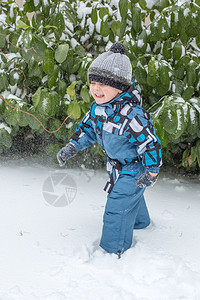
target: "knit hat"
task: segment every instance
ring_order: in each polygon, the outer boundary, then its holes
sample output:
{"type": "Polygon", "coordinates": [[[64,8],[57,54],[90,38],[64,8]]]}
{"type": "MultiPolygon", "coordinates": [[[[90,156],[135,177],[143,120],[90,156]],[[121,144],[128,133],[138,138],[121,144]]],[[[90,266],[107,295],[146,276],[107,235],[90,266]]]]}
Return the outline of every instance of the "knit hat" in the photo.
{"type": "Polygon", "coordinates": [[[110,50],[101,54],[93,61],[88,70],[89,80],[90,84],[92,81],[99,82],[114,87],[123,91],[126,91],[130,87],[132,80],[132,66],[130,61],[126,53],[126,48],[122,43],[116,42],[111,46],[110,50]]]}

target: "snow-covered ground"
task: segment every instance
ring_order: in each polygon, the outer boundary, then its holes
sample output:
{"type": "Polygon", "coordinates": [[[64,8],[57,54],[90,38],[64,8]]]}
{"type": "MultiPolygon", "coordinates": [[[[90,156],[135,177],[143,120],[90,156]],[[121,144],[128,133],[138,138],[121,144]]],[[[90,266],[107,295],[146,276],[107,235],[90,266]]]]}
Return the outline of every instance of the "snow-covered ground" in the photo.
{"type": "Polygon", "coordinates": [[[161,174],[157,183],[153,188],[148,188],[146,192],[146,199],[153,223],[145,230],[135,231],[133,247],[123,254],[120,260],[113,254],[104,253],[98,246],[102,227],[102,219],[105,203],[106,195],[103,188],[107,178],[106,171],[102,170],[98,171],[79,169],[61,169],[55,165],[46,166],[34,161],[30,164],[25,160],[14,160],[0,163],[0,190],[1,194],[0,209],[0,300],[171,300],[185,299],[190,300],[200,300],[200,216],[200,191],[198,178],[192,180],[184,177],[177,177],[165,173],[161,174]]]}

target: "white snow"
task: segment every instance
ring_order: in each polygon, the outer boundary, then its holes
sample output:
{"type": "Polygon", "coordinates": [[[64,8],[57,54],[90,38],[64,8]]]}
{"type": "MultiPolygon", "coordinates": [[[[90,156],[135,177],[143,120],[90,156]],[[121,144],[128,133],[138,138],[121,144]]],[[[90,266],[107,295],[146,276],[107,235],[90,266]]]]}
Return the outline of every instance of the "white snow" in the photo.
{"type": "MultiPolygon", "coordinates": [[[[40,1],[38,0],[34,0],[34,6],[37,7],[39,5],[40,1]]],[[[46,3],[43,4],[46,5],[46,3]]],[[[44,2],[45,2],[45,1],[44,0],[44,2]]]]}
{"type": "Polygon", "coordinates": [[[10,135],[11,132],[11,128],[9,127],[4,123],[0,123],[0,129],[5,129],[10,135]]]}
{"type": "Polygon", "coordinates": [[[19,79],[19,75],[16,71],[13,76],[14,78],[14,79],[18,80],[19,79]]]}
{"type": "Polygon", "coordinates": [[[177,109],[177,130],[181,130],[182,126],[182,122],[181,118],[182,114],[181,109],[177,109]]]}
{"type": "Polygon", "coordinates": [[[9,94],[7,98],[8,99],[13,99],[17,101],[17,102],[21,102],[21,98],[17,97],[16,95],[10,94],[9,94]]]}
{"type": "Polygon", "coordinates": [[[43,4],[44,6],[48,6],[49,5],[48,0],[43,0],[43,4]]]}
{"type": "Polygon", "coordinates": [[[71,74],[69,77],[70,82],[72,82],[76,80],[76,75],[75,74],[71,74]]]}
{"type": "Polygon", "coordinates": [[[49,99],[48,98],[44,98],[42,104],[42,105],[44,109],[45,110],[46,110],[48,103],[49,99]]]}
{"type": "Polygon", "coordinates": [[[18,7],[16,3],[12,3],[11,5],[10,3],[10,18],[13,18],[14,16],[14,8],[17,7],[18,7]]]}
{"type": "Polygon", "coordinates": [[[190,120],[192,124],[195,124],[196,118],[196,111],[191,107],[189,111],[190,116],[190,120]]]}
{"type": "Polygon", "coordinates": [[[71,40],[71,45],[74,50],[76,46],[80,44],[73,38],[71,40]]]}
{"type": "Polygon", "coordinates": [[[144,41],[141,39],[139,39],[138,42],[138,47],[141,48],[144,46],[144,41]]]}
{"type": "Polygon", "coordinates": [[[3,28],[4,28],[3,24],[4,26],[6,22],[6,14],[1,14],[0,17],[0,23],[3,28]]]}
{"type": "Polygon", "coordinates": [[[145,0],[146,2],[146,6],[148,9],[152,9],[153,6],[157,4],[158,4],[159,1],[157,0],[145,0]]]}
{"type": "MultiPolygon", "coordinates": [[[[165,173],[161,174],[157,183],[153,188],[148,188],[146,192],[146,199],[152,220],[152,224],[147,229],[135,231],[132,248],[123,254],[120,260],[113,254],[104,253],[98,246],[102,228],[102,219],[104,210],[106,195],[103,188],[107,178],[106,171],[102,170],[97,171],[84,169],[61,169],[57,166],[46,164],[29,158],[28,160],[9,160],[9,163],[2,159],[0,167],[1,176],[0,185],[1,194],[0,209],[0,234],[1,238],[0,257],[0,299],[7,300],[130,300],[195,300],[200,299],[200,262],[199,258],[200,248],[200,223],[199,219],[200,199],[199,178],[190,179],[165,173]],[[74,187],[76,193],[70,195],[75,197],[71,204],[61,207],[56,207],[47,203],[44,196],[47,182],[60,174],[74,187]]],[[[56,193],[65,194],[66,185],[56,186],[56,193]]]]}
{"type": "Polygon", "coordinates": [[[184,17],[187,17],[189,15],[190,11],[189,7],[188,9],[187,7],[184,11],[184,17]]]}

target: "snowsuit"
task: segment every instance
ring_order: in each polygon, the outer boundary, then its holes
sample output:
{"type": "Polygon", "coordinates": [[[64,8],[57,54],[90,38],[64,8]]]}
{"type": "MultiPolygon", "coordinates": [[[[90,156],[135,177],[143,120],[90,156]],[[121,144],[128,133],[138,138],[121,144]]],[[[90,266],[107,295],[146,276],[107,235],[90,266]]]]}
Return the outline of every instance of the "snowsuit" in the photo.
{"type": "Polygon", "coordinates": [[[75,146],[77,151],[83,150],[98,141],[101,148],[107,156],[107,168],[109,175],[109,179],[105,187],[105,189],[108,193],[103,222],[103,228],[100,246],[107,251],[114,253],[123,252],[132,246],[133,229],[139,229],[144,228],[149,225],[150,220],[143,194],[145,189],[137,186],[136,181],[140,175],[148,171],[158,173],[162,162],[161,153],[161,145],[154,128],[149,114],[140,106],[142,101],[139,93],[133,83],[128,91],[123,93],[118,97],[107,103],[99,105],[95,102],[91,105],[90,109],[81,122],[70,140],[75,146]]]}

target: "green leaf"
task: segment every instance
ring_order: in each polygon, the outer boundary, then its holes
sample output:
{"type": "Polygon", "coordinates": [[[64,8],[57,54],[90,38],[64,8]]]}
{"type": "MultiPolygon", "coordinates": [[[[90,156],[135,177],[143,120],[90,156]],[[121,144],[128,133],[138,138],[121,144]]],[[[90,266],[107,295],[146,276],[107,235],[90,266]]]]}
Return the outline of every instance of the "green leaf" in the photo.
{"type": "Polygon", "coordinates": [[[192,97],[194,98],[189,99],[189,104],[190,102],[195,109],[196,109],[199,114],[200,114],[200,98],[196,97],[192,97]]]}
{"type": "Polygon", "coordinates": [[[66,60],[61,64],[61,69],[65,71],[70,74],[72,73],[72,71],[74,64],[74,58],[72,50],[69,50],[68,53],[66,60]]]}
{"type": "Polygon", "coordinates": [[[94,7],[92,9],[91,15],[91,19],[93,24],[96,24],[98,20],[97,9],[98,8],[94,7]]]}
{"type": "MultiPolygon", "coordinates": [[[[35,118],[30,116],[29,119],[29,125],[31,129],[32,127],[32,129],[37,131],[42,130],[43,132],[43,129],[41,125],[35,118]]],[[[29,112],[31,113],[40,120],[45,127],[46,127],[47,121],[47,120],[46,116],[42,115],[38,112],[33,111],[33,108],[31,108],[29,112]]]]}
{"type": "Polygon", "coordinates": [[[66,82],[62,80],[59,80],[58,87],[59,95],[62,97],[66,94],[67,86],[66,82]]]}
{"type": "Polygon", "coordinates": [[[139,49],[143,52],[145,52],[147,48],[147,39],[148,41],[146,30],[143,30],[140,34],[138,38],[138,40],[137,44],[138,48],[139,49]]]}
{"type": "Polygon", "coordinates": [[[2,128],[0,128],[0,143],[6,147],[6,148],[10,148],[12,144],[12,138],[11,136],[6,129],[2,128]]]}
{"type": "Polygon", "coordinates": [[[196,110],[192,107],[190,107],[189,110],[188,124],[187,128],[187,132],[192,136],[196,135],[198,126],[199,126],[198,123],[198,115],[199,115],[196,110]]]}
{"type": "Polygon", "coordinates": [[[191,159],[192,163],[194,163],[197,157],[198,153],[197,152],[198,148],[195,146],[194,145],[191,149],[191,159]]]}
{"type": "Polygon", "coordinates": [[[35,93],[32,97],[32,100],[34,108],[36,109],[40,101],[41,97],[41,91],[42,87],[39,87],[35,93]]]}
{"type": "Polygon", "coordinates": [[[41,0],[42,8],[42,12],[45,17],[48,17],[50,12],[50,5],[49,0],[41,0]]]}
{"type": "Polygon", "coordinates": [[[34,0],[28,0],[30,1],[25,1],[24,7],[24,11],[27,12],[33,12],[35,9],[34,0]]]}
{"type": "Polygon", "coordinates": [[[157,25],[158,29],[158,40],[160,39],[164,39],[163,40],[167,38],[168,38],[170,31],[168,23],[165,17],[164,16],[158,20],[158,27],[157,25]]]}
{"type": "Polygon", "coordinates": [[[43,21],[44,17],[42,13],[43,12],[38,11],[34,13],[32,19],[32,25],[33,27],[38,29],[39,28],[41,27],[39,26],[43,26],[43,21]]]}
{"type": "Polygon", "coordinates": [[[50,95],[50,103],[51,107],[50,108],[49,115],[55,115],[57,112],[59,107],[60,99],[58,93],[54,91],[51,91],[49,97],[50,95]]]}
{"type": "Polygon", "coordinates": [[[67,87],[67,93],[70,97],[72,100],[76,100],[76,92],[75,88],[77,83],[79,82],[77,81],[73,81],[70,86],[67,87]]]}
{"type": "Polygon", "coordinates": [[[187,72],[186,76],[187,78],[187,82],[189,86],[194,86],[197,78],[196,73],[196,69],[195,71],[196,65],[192,62],[187,66],[186,70],[187,72]]]}
{"type": "Polygon", "coordinates": [[[70,117],[74,119],[79,119],[81,116],[81,110],[79,105],[77,101],[74,101],[70,102],[70,103],[68,107],[68,115],[72,115],[70,117]]]}
{"type": "Polygon", "coordinates": [[[67,56],[69,48],[69,45],[67,44],[61,44],[63,45],[59,45],[55,52],[55,58],[58,63],[60,63],[64,62],[67,56]]]}
{"type": "Polygon", "coordinates": [[[177,78],[181,80],[183,79],[185,74],[184,75],[185,70],[185,66],[183,60],[179,60],[175,66],[175,74],[177,78]]]}
{"type": "Polygon", "coordinates": [[[45,51],[43,63],[43,69],[44,71],[47,75],[52,73],[54,69],[54,58],[53,60],[54,55],[52,50],[50,49],[46,49],[45,51]]]}
{"type": "Polygon", "coordinates": [[[3,73],[0,73],[0,91],[3,91],[7,89],[9,84],[8,78],[8,74],[5,73],[5,72],[1,72],[3,73]]]}
{"type": "MultiPolygon", "coordinates": [[[[20,36],[20,33],[18,32],[12,32],[10,35],[9,41],[13,44],[9,44],[9,50],[11,53],[15,53],[19,52],[19,49],[17,47],[13,47],[16,46],[20,36]]],[[[0,43],[0,48],[4,48],[1,46],[1,42],[0,43]]],[[[1,40],[1,36],[0,35],[0,40],[1,40]]]]}
{"type": "MultiPolygon", "coordinates": [[[[66,126],[62,126],[58,131],[53,134],[55,135],[57,139],[61,140],[62,139],[66,139],[67,131],[66,126]]],[[[50,122],[50,127],[49,125],[50,131],[56,131],[61,125],[61,121],[57,119],[51,119],[50,122]]]]}
{"type": "Polygon", "coordinates": [[[56,26],[51,25],[47,25],[43,28],[47,29],[51,28],[59,30],[58,29],[58,27],[56,26]]]}
{"type": "Polygon", "coordinates": [[[146,6],[147,6],[146,0],[139,0],[139,4],[142,9],[146,10],[146,6]]]}
{"type": "MultiPolygon", "coordinates": [[[[5,112],[4,116],[5,114],[5,119],[6,123],[12,126],[14,126],[18,125],[18,123],[20,119],[20,115],[21,113],[17,110],[14,109],[7,105],[6,106],[5,112]]],[[[17,108],[20,108],[19,105],[16,100],[10,99],[8,100],[7,100],[11,105],[17,108]]]]}
{"type": "Polygon", "coordinates": [[[105,21],[102,20],[100,28],[100,33],[103,37],[107,37],[110,33],[110,30],[107,20],[105,21]]]}
{"type": "Polygon", "coordinates": [[[88,89],[85,85],[83,86],[82,86],[80,94],[82,99],[83,99],[84,102],[89,103],[90,103],[90,97],[88,89]]]}
{"type": "Polygon", "coordinates": [[[59,97],[56,91],[49,92],[48,90],[44,89],[41,90],[40,100],[37,107],[37,111],[41,114],[45,116],[50,116],[55,115],[58,109],[59,105],[59,97]]]}
{"type": "Polygon", "coordinates": [[[147,74],[144,68],[143,68],[139,66],[138,65],[135,69],[135,77],[138,83],[144,85],[146,85],[147,81],[146,82],[147,78],[147,74]]]}
{"type": "Polygon", "coordinates": [[[12,86],[14,86],[16,84],[21,82],[22,80],[23,82],[24,77],[22,72],[21,71],[17,69],[14,69],[10,71],[9,77],[9,81],[12,86]]]}
{"type": "Polygon", "coordinates": [[[46,45],[42,37],[43,36],[36,35],[38,34],[33,34],[32,40],[32,44],[31,45],[34,49],[37,52],[32,51],[32,53],[33,53],[36,60],[43,60],[45,55],[46,45]]]}
{"type": "Polygon", "coordinates": [[[79,45],[76,45],[75,50],[75,51],[79,56],[83,58],[84,56],[85,58],[85,48],[84,50],[83,46],[79,45]]]}
{"type": "MultiPolygon", "coordinates": [[[[19,116],[19,118],[18,125],[22,127],[25,127],[29,125],[29,118],[30,118],[32,117],[26,114],[21,112],[19,116]]],[[[23,107],[23,110],[26,111],[26,107],[23,107]]]]}
{"type": "Polygon", "coordinates": [[[184,45],[188,45],[187,44],[189,40],[189,38],[184,27],[182,29],[181,27],[181,32],[180,37],[181,41],[184,45]]]}
{"type": "Polygon", "coordinates": [[[174,46],[173,47],[173,59],[175,60],[179,60],[182,54],[182,44],[179,42],[175,42],[174,46]]]}
{"type": "Polygon", "coordinates": [[[163,125],[165,130],[170,134],[172,134],[176,131],[177,125],[177,117],[176,110],[172,107],[167,107],[163,110],[162,121],[163,125]]]}
{"type": "Polygon", "coordinates": [[[190,87],[187,87],[183,93],[182,97],[186,100],[189,100],[192,96],[194,93],[194,87],[192,86],[188,86],[190,87]]]}
{"type": "Polygon", "coordinates": [[[148,66],[147,82],[147,84],[153,87],[155,87],[157,83],[157,72],[156,63],[154,58],[153,58],[149,61],[148,66]]]}
{"type": "Polygon", "coordinates": [[[60,40],[62,34],[65,29],[65,21],[62,13],[60,11],[59,13],[53,14],[53,16],[51,17],[49,25],[53,25],[54,26],[58,28],[54,30],[55,36],[57,40],[60,40]]]}
{"type": "Polygon", "coordinates": [[[59,72],[59,67],[56,65],[54,65],[54,71],[50,74],[48,76],[48,85],[50,89],[54,86],[55,86],[55,84],[57,80],[59,72]]]}
{"type": "Polygon", "coordinates": [[[182,161],[182,166],[186,168],[187,166],[188,168],[188,160],[190,153],[189,149],[187,149],[183,152],[182,161]]]}
{"type": "Polygon", "coordinates": [[[169,0],[160,0],[159,2],[159,6],[162,11],[163,9],[168,7],[169,5],[169,0]]]}
{"type": "MultiPolygon", "coordinates": [[[[65,14],[68,20],[75,26],[77,25],[77,18],[76,14],[72,12],[67,9],[65,10],[65,14]]],[[[66,5],[66,2],[65,3],[66,5]]]]}
{"type": "Polygon", "coordinates": [[[18,20],[17,24],[19,24],[15,27],[25,29],[32,28],[30,26],[25,23],[21,20],[18,20]]]}
{"type": "Polygon", "coordinates": [[[177,106],[176,112],[177,116],[177,120],[176,129],[171,135],[174,139],[178,139],[184,132],[186,129],[187,125],[186,118],[185,120],[184,114],[183,107],[179,106],[177,106]]]}
{"type": "Polygon", "coordinates": [[[158,81],[156,86],[156,90],[160,96],[162,96],[166,94],[168,92],[170,84],[169,69],[165,64],[161,63],[159,64],[158,75],[159,76],[158,81]]]}
{"type": "Polygon", "coordinates": [[[173,88],[175,88],[175,90],[172,90],[176,93],[182,95],[183,90],[184,88],[184,84],[182,80],[176,79],[172,81],[173,88]]]}
{"type": "Polygon", "coordinates": [[[196,38],[196,43],[199,49],[200,49],[200,33],[199,33],[196,38]]]}
{"type": "Polygon", "coordinates": [[[99,16],[102,20],[103,19],[105,15],[109,15],[109,11],[108,7],[101,7],[99,10],[99,16]]]}
{"type": "Polygon", "coordinates": [[[0,27],[0,48],[3,49],[4,48],[6,44],[6,40],[4,36],[2,35],[5,34],[3,29],[0,27]]]}
{"type": "Polygon", "coordinates": [[[128,0],[120,0],[119,3],[119,9],[121,17],[124,19],[127,17],[128,7],[128,0]]]}
{"type": "Polygon", "coordinates": [[[153,21],[150,25],[150,33],[151,31],[150,37],[151,41],[155,42],[160,40],[158,29],[158,23],[157,21],[153,21]]]}
{"type": "Polygon", "coordinates": [[[171,40],[167,40],[164,42],[163,49],[163,53],[162,51],[164,59],[167,60],[171,58],[172,56],[172,44],[171,40]]]}
{"type": "Polygon", "coordinates": [[[121,22],[119,21],[113,21],[111,27],[111,29],[115,35],[120,36],[121,32],[121,22]]]}
{"type": "Polygon", "coordinates": [[[156,133],[161,141],[161,143],[165,148],[166,144],[167,146],[168,140],[167,132],[164,130],[163,125],[160,119],[159,118],[155,118],[153,121],[155,129],[156,129],[156,133]]]}
{"type": "Polygon", "coordinates": [[[142,27],[141,26],[141,9],[137,7],[133,7],[132,16],[132,25],[133,27],[137,34],[138,33],[140,32],[142,27]]]}
{"type": "Polygon", "coordinates": [[[42,77],[43,71],[41,66],[38,64],[36,60],[32,59],[31,59],[28,65],[28,75],[30,78],[35,77],[43,78],[42,77]]]}

